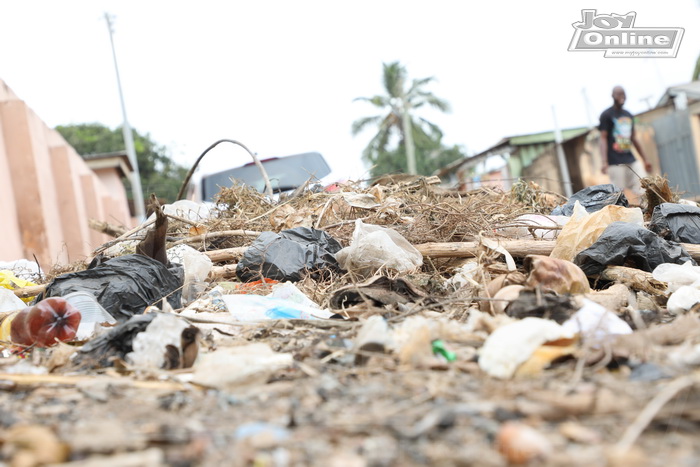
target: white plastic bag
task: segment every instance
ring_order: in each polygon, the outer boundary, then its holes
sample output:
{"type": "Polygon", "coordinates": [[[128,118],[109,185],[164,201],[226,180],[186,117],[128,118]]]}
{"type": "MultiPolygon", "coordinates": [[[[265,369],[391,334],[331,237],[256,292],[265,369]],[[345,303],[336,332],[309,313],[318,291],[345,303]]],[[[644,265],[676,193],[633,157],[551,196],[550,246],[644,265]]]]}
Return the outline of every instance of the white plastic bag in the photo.
{"type": "Polygon", "coordinates": [[[652,273],[653,278],[666,283],[670,292],[674,292],[684,286],[693,286],[700,289],[700,266],[695,266],[689,261],[682,265],[671,263],[664,263],[656,267],[652,273]]]}
{"type": "Polygon", "coordinates": [[[670,295],[667,304],[667,309],[670,314],[681,314],[689,311],[692,307],[700,302],[700,290],[694,286],[682,286],[670,295]]]}
{"type": "Polygon", "coordinates": [[[629,325],[614,313],[603,306],[588,299],[583,299],[583,306],[566,321],[561,326],[567,331],[576,334],[580,334],[587,339],[602,340],[612,335],[629,334],[633,332],[629,325]]]}
{"type": "Polygon", "coordinates": [[[336,259],[343,269],[356,273],[362,276],[368,276],[382,268],[391,269],[400,272],[409,272],[423,265],[422,254],[395,230],[376,225],[364,224],[359,218],[356,222],[351,245],[340,250],[336,255],[336,259]]]}

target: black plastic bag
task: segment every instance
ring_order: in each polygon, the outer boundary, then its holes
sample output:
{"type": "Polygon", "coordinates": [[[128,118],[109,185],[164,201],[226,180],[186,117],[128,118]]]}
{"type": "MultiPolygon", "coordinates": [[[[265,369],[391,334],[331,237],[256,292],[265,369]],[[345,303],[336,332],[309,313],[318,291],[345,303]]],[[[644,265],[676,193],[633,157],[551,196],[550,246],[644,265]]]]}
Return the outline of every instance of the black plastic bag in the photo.
{"type": "Polygon", "coordinates": [[[680,242],[696,244],[700,244],[700,208],[696,206],[684,205],[672,203],[662,203],[654,208],[649,229],[665,239],[680,242]]]}
{"type": "Polygon", "coordinates": [[[134,315],[143,313],[144,309],[151,305],[159,306],[162,298],[166,298],[173,308],[179,308],[181,304],[181,289],[183,282],[183,267],[176,263],[167,267],[157,260],[138,254],[132,254],[109,259],[89,269],[60,276],[54,279],[48,286],[45,293],[36,300],[54,296],[60,297],[76,291],[82,291],[92,294],[104,309],[121,323],[134,315]]]}
{"type": "Polygon", "coordinates": [[[298,227],[293,229],[285,230],[278,234],[273,232],[263,232],[247,249],[237,266],[236,275],[243,283],[258,280],[263,276],[269,279],[295,282],[301,280],[306,272],[331,271],[341,271],[334,256],[342,247],[339,243],[324,231],[303,227],[298,227]]]}
{"type": "Polygon", "coordinates": [[[552,211],[551,215],[556,215],[571,216],[572,214],[576,200],[585,208],[587,212],[592,213],[600,210],[607,205],[619,205],[624,207],[628,207],[628,200],[622,191],[611,184],[604,184],[585,188],[572,195],[565,204],[557,207],[552,211]]]}
{"type": "Polygon", "coordinates": [[[682,264],[689,260],[695,264],[691,257],[678,243],[668,242],[649,230],[634,224],[622,222],[615,222],[609,225],[594,244],[579,253],[574,259],[574,263],[580,267],[587,276],[598,275],[609,265],[628,266],[650,272],[659,265],[665,263],[682,264]]]}

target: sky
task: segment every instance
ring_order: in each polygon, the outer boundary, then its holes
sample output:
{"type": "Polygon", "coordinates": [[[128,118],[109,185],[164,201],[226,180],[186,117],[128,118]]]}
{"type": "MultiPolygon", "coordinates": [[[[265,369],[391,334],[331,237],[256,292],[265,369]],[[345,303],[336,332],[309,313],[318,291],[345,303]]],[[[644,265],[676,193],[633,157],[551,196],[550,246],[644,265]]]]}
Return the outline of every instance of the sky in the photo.
{"type": "MultiPolygon", "coordinates": [[[[130,126],[168,148],[175,161],[188,166],[213,142],[222,138],[236,139],[264,158],[318,150],[326,157],[337,179],[363,179],[369,174],[360,154],[373,134],[370,130],[353,138],[350,126],[355,119],[380,113],[374,106],[353,99],[382,93],[382,63],[399,61],[406,66],[410,78],[435,77],[427,89],[452,104],[450,114],[427,110],[419,114],[443,128],[445,143],[462,145],[469,154],[480,152],[506,136],[553,130],[553,105],[561,129],[596,124],[599,114],[611,104],[612,86],[623,85],[627,92],[627,109],[636,114],[654,105],[669,86],[689,82],[700,50],[700,0],[636,1],[503,1],[493,2],[384,0],[343,2],[313,1],[159,1],[68,0],[0,3],[0,78],[50,126],[97,122],[114,128],[123,122],[105,14],[114,16],[114,41],[130,126]],[[604,58],[602,52],[571,52],[567,50],[582,9],[596,9],[600,14],[637,12],[635,27],[685,27],[677,58],[604,58]]],[[[201,162],[202,173],[221,170],[250,162],[247,153],[233,145],[220,145],[201,162]]]]}

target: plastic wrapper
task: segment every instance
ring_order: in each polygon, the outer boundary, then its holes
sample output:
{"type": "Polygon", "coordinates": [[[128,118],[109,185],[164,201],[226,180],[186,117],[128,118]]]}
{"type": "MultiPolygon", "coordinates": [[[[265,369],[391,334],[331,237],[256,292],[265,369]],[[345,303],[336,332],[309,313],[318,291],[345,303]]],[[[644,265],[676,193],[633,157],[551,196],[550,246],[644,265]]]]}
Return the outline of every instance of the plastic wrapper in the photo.
{"type": "Polygon", "coordinates": [[[113,366],[117,359],[125,360],[127,354],[133,351],[133,342],[135,337],[140,333],[146,330],[147,326],[154,320],[158,313],[148,313],[134,316],[125,322],[111,328],[83,345],[75,355],[73,359],[73,364],[78,368],[89,368],[108,367],[113,366]]]}
{"type": "Polygon", "coordinates": [[[493,332],[486,340],[480,351],[479,364],[480,368],[491,376],[496,378],[507,379],[512,377],[520,365],[527,361],[534,352],[546,342],[572,338],[574,334],[553,321],[539,318],[529,317],[500,327],[493,332]]]}
{"type": "Polygon", "coordinates": [[[25,303],[16,296],[11,290],[0,287],[0,313],[8,312],[21,309],[25,307],[25,303]]]}
{"type": "Polygon", "coordinates": [[[650,272],[662,263],[670,263],[681,264],[689,260],[694,265],[695,263],[687,252],[679,244],[666,241],[647,229],[633,224],[622,222],[615,222],[607,228],[594,244],[577,255],[574,261],[584,272],[588,276],[600,274],[606,267],[611,265],[620,266],[624,265],[650,272]]]}
{"type": "Polygon", "coordinates": [[[169,346],[179,349],[181,345],[182,335],[183,331],[189,326],[187,322],[172,314],[162,313],[157,313],[152,322],[148,325],[144,331],[136,334],[132,343],[132,352],[126,353],[126,361],[137,367],[144,368],[154,368],[158,369],[163,367],[166,361],[166,347],[169,346]]]}
{"type": "Polygon", "coordinates": [[[582,307],[568,320],[561,325],[567,331],[576,334],[581,334],[585,339],[599,340],[603,340],[612,335],[629,334],[633,332],[629,325],[614,313],[602,306],[588,299],[584,299],[582,307]]]}
{"type": "Polygon", "coordinates": [[[92,294],[106,311],[121,323],[134,315],[143,313],[147,306],[158,304],[164,297],[173,308],[181,308],[181,288],[183,281],[183,269],[181,265],[172,264],[168,267],[153,259],[139,254],[133,254],[110,259],[92,268],[77,272],[62,275],[54,279],[48,286],[42,297],[63,296],[73,292],[83,291],[92,294]]]}
{"type": "Polygon", "coordinates": [[[596,212],[609,205],[616,205],[624,207],[628,207],[628,201],[623,192],[612,184],[603,184],[585,188],[572,195],[565,204],[557,207],[552,211],[551,215],[556,215],[571,216],[574,210],[574,206],[577,201],[590,213],[596,212]]]}
{"type": "Polygon", "coordinates": [[[238,278],[243,282],[250,282],[263,277],[280,281],[289,281],[296,282],[302,279],[309,272],[316,274],[326,271],[338,272],[340,269],[334,255],[342,248],[340,244],[324,231],[303,227],[299,227],[278,233],[270,232],[263,232],[247,249],[237,267],[236,272],[238,278]]]}
{"type": "Polygon", "coordinates": [[[581,205],[576,208],[571,220],[564,226],[556,241],[555,247],[549,256],[556,258],[572,261],[578,253],[594,244],[599,237],[608,226],[614,222],[624,222],[643,226],[643,214],[640,208],[628,208],[610,205],[594,213],[588,214],[581,205]]]}
{"type": "Polygon", "coordinates": [[[336,258],[342,268],[363,276],[369,276],[381,268],[393,270],[400,272],[409,272],[421,266],[423,261],[422,254],[395,230],[377,225],[365,224],[357,219],[351,245],[337,253],[336,258]]]}
{"type": "MultiPolygon", "coordinates": [[[[33,286],[37,285],[35,283],[17,276],[15,275],[13,270],[0,270],[0,287],[2,287],[11,290],[18,288],[33,286]]],[[[23,299],[23,302],[27,303],[31,302],[32,298],[23,299]]]]}
{"type": "Polygon", "coordinates": [[[212,268],[213,263],[209,257],[203,253],[198,251],[193,248],[186,245],[179,245],[168,250],[167,253],[168,260],[174,263],[182,264],[184,271],[184,282],[182,295],[184,303],[189,303],[195,300],[206,289],[207,285],[206,280],[212,268]]]}
{"type": "Polygon", "coordinates": [[[328,318],[333,314],[328,311],[321,309],[316,306],[310,306],[290,300],[268,296],[264,296],[249,294],[231,294],[229,295],[223,295],[222,299],[230,313],[239,321],[249,322],[253,322],[270,319],[307,319],[328,318]]]}
{"type": "Polygon", "coordinates": [[[696,206],[685,205],[672,203],[663,203],[655,207],[649,227],[649,229],[665,239],[685,243],[700,244],[700,208],[696,206]]]}

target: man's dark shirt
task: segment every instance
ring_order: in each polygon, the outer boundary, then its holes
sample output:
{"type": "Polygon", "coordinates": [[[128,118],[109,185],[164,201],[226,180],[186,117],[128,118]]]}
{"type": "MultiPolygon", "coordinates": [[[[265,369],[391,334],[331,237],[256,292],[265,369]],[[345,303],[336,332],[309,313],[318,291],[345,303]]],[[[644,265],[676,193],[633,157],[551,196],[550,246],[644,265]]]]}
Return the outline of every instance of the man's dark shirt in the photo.
{"type": "Polygon", "coordinates": [[[599,131],[607,131],[608,157],[608,165],[631,164],[636,160],[631,152],[632,142],[632,136],[634,123],[632,114],[623,109],[617,109],[613,106],[604,111],[600,117],[599,131]]]}

